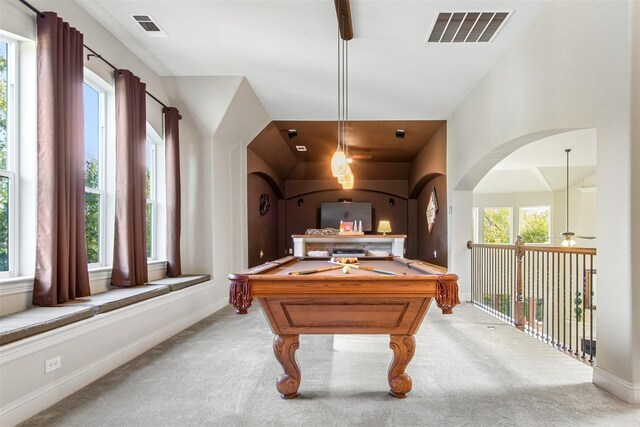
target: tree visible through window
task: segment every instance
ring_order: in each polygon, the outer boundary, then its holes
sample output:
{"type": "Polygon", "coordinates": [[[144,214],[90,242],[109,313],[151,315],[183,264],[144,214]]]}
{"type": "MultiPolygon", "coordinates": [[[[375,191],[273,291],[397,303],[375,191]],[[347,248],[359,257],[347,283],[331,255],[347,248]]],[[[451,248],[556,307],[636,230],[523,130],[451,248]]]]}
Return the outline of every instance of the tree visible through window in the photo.
{"type": "Polygon", "coordinates": [[[11,221],[12,186],[13,174],[10,157],[11,143],[10,145],[11,124],[10,117],[12,106],[10,105],[11,101],[11,94],[12,86],[10,70],[11,64],[10,50],[11,46],[8,42],[0,40],[0,275],[4,272],[10,272],[11,230],[12,226],[11,221]]]}
{"type": "Polygon", "coordinates": [[[543,207],[532,207],[520,208],[519,221],[520,234],[525,243],[549,243],[550,229],[550,207],[545,206],[543,207]]]}
{"type": "Polygon", "coordinates": [[[101,98],[101,93],[85,82],[84,87],[84,131],[85,153],[85,205],[87,256],[89,264],[98,264],[102,262],[101,239],[102,234],[101,217],[104,192],[101,175],[101,132],[102,128],[101,117],[103,113],[101,98]]]}
{"type": "Polygon", "coordinates": [[[148,258],[155,258],[155,243],[154,239],[155,221],[155,197],[156,169],[155,144],[148,136],[146,144],[146,192],[147,202],[146,206],[147,242],[147,254],[148,258]]]}
{"type": "Polygon", "coordinates": [[[511,224],[512,218],[512,212],[511,208],[484,208],[483,225],[483,241],[486,243],[511,243],[511,232],[512,228],[511,224]]]}

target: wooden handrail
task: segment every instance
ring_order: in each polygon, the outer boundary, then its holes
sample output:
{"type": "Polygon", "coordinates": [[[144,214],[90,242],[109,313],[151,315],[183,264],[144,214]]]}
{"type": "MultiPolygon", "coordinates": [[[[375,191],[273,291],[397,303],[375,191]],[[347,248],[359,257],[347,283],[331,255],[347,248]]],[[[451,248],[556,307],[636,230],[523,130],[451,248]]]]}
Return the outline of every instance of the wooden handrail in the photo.
{"type": "MultiPolygon", "coordinates": [[[[547,246],[531,245],[522,243],[519,250],[526,251],[548,252],[559,253],[576,254],[585,255],[597,255],[597,248],[581,248],[557,246],[547,246]]],[[[478,248],[505,249],[517,249],[517,245],[508,244],[474,243],[471,241],[467,241],[467,249],[478,248]]]]}

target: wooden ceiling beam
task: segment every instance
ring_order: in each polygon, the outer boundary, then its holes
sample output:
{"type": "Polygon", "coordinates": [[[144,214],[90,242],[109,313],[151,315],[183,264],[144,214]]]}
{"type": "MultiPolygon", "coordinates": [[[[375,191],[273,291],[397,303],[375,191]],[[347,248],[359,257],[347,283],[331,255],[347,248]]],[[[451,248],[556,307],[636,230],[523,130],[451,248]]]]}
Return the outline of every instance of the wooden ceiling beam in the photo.
{"type": "Polygon", "coordinates": [[[337,17],[341,38],[344,40],[350,40],[353,38],[352,17],[351,19],[350,5],[349,0],[334,0],[336,9],[337,17]]]}

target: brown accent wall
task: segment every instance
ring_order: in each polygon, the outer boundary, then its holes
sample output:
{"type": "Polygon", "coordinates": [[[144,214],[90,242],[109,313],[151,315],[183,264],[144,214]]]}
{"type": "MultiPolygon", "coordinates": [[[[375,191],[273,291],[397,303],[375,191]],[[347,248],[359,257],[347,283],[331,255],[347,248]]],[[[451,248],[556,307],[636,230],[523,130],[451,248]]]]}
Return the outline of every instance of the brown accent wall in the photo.
{"type": "MultiPolygon", "coordinates": [[[[405,256],[447,267],[447,251],[446,122],[431,123],[432,129],[423,139],[430,138],[409,164],[409,157],[388,158],[392,161],[357,161],[352,164],[356,181],[355,190],[343,190],[330,174],[329,163],[334,145],[329,146],[325,159],[320,146],[314,143],[319,136],[298,126],[298,136],[291,140],[285,131],[292,126],[285,126],[280,129],[272,122],[249,144],[247,156],[248,182],[248,253],[249,266],[254,266],[281,257],[293,247],[291,235],[304,233],[306,229],[320,227],[320,203],[335,202],[342,198],[349,198],[355,202],[372,202],[374,234],[379,219],[390,219],[394,234],[407,234],[405,256]],[[432,234],[428,233],[425,213],[430,193],[435,185],[440,209],[432,234]],[[262,193],[270,194],[271,208],[267,215],[261,216],[259,212],[259,200],[262,193]],[[292,146],[300,143],[308,145],[309,152],[294,152],[292,146]],[[394,206],[389,204],[389,198],[394,198],[394,206]],[[302,206],[298,206],[298,199],[302,199],[302,206]]],[[[376,152],[372,154],[374,159],[383,159],[376,152]]],[[[367,125],[377,129],[377,124],[372,122],[367,125]]],[[[408,135],[422,135],[409,130],[408,135]]],[[[386,146],[384,141],[380,141],[381,147],[386,146]]]]}
{"type": "Polygon", "coordinates": [[[372,202],[372,224],[374,231],[364,234],[377,234],[375,230],[380,219],[388,219],[391,223],[393,234],[407,234],[408,229],[407,212],[408,203],[406,199],[380,192],[360,190],[336,190],[320,191],[290,198],[286,200],[285,215],[286,219],[285,236],[286,248],[293,248],[292,234],[303,234],[309,228],[320,228],[320,206],[322,202],[336,202],[342,198],[351,198],[353,202],[372,202]],[[390,197],[395,201],[393,207],[389,202],[390,197]],[[298,199],[302,199],[302,206],[298,205],[298,199]]]}
{"type": "MultiPolygon", "coordinates": [[[[300,180],[294,180],[290,179],[285,182],[285,198],[291,198],[297,196],[320,191],[333,190],[341,190],[341,186],[334,177],[330,179],[300,180]]],[[[395,197],[407,198],[407,180],[364,180],[356,178],[356,189],[383,193],[387,193],[395,197]]]]}
{"type": "Polygon", "coordinates": [[[434,176],[439,174],[446,175],[446,152],[447,130],[445,121],[438,129],[421,151],[418,154],[412,162],[409,174],[409,194],[411,198],[416,198],[421,191],[423,186],[434,176]]]}
{"type": "Polygon", "coordinates": [[[447,224],[447,203],[446,176],[441,175],[433,179],[426,184],[420,193],[417,199],[417,221],[418,259],[441,266],[446,267],[448,263],[447,224]],[[431,234],[429,235],[426,214],[426,210],[433,187],[435,187],[436,191],[439,208],[440,208],[431,234]],[[437,255],[433,256],[435,250],[437,255]]]}
{"type": "Polygon", "coordinates": [[[279,253],[279,238],[278,227],[279,217],[278,213],[279,209],[278,197],[272,186],[269,182],[262,177],[254,173],[248,175],[247,182],[247,194],[248,199],[247,203],[248,233],[248,263],[250,268],[268,261],[277,259],[281,257],[279,253]],[[265,216],[260,214],[260,194],[268,194],[270,203],[270,207],[265,216]],[[260,251],[264,252],[262,258],[260,256],[260,251]]]}

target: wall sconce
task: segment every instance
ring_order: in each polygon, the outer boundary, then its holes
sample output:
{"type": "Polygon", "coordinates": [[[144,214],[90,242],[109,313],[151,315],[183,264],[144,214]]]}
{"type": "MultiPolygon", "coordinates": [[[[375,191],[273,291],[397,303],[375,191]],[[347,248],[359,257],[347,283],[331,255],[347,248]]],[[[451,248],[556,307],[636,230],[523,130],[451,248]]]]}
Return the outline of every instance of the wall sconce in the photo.
{"type": "Polygon", "coordinates": [[[303,198],[299,198],[297,201],[297,205],[299,206],[303,206],[304,202],[303,198]]]}
{"type": "Polygon", "coordinates": [[[390,225],[390,221],[386,220],[380,220],[378,226],[377,231],[378,233],[382,232],[384,236],[385,234],[386,236],[386,232],[391,232],[392,230],[390,225]]]}

